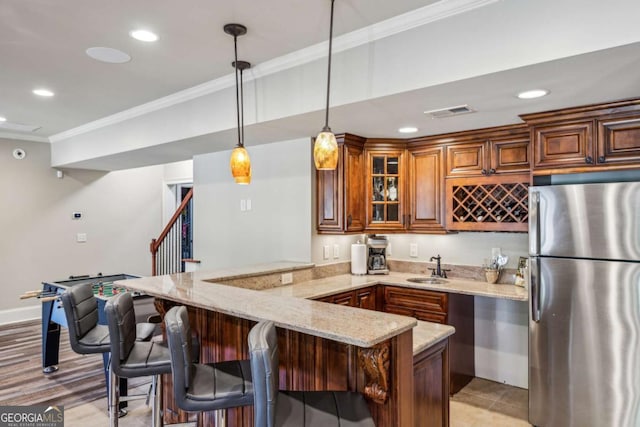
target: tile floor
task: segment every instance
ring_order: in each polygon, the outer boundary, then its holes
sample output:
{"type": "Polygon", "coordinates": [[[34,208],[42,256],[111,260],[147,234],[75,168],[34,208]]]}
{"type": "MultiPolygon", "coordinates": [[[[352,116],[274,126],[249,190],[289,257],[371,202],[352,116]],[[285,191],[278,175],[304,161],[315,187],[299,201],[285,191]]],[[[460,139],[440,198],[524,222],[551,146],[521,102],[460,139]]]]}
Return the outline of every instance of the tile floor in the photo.
{"type": "Polygon", "coordinates": [[[450,427],[510,427],[531,426],[527,421],[528,415],[528,390],[479,378],[475,378],[464,388],[450,399],[450,427]]]}
{"type": "MultiPolygon", "coordinates": [[[[463,389],[451,398],[450,405],[450,427],[511,427],[530,426],[527,420],[527,406],[528,394],[527,390],[502,384],[479,378],[475,378],[463,389]]],[[[106,411],[106,397],[90,403],[65,410],[65,425],[72,427],[90,425],[99,426],[108,425],[108,419],[106,411]]],[[[151,419],[151,409],[144,405],[144,400],[129,402],[129,414],[120,420],[120,426],[125,427],[146,427],[150,425],[151,419]]],[[[137,391],[146,391],[146,386],[142,385],[137,391]]]]}

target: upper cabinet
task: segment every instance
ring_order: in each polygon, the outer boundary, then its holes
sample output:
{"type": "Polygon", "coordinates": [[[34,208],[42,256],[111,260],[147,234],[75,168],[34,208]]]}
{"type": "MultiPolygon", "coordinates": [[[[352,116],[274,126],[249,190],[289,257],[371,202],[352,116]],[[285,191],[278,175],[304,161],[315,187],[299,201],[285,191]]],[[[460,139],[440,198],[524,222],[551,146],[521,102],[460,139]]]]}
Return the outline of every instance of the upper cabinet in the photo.
{"type": "Polygon", "coordinates": [[[529,154],[529,137],[527,128],[522,125],[463,132],[439,136],[438,141],[447,141],[446,146],[447,170],[446,177],[483,176],[505,173],[517,173],[528,172],[530,167],[529,154]]]}
{"type": "Polygon", "coordinates": [[[630,100],[526,115],[521,116],[531,128],[532,148],[533,158],[532,171],[534,175],[542,175],[636,168],[640,166],[640,100],[630,100]]]}
{"type": "Polygon", "coordinates": [[[363,198],[365,170],[364,145],[365,139],[351,134],[337,135],[339,147],[339,157],[337,169],[328,171],[316,171],[317,203],[317,229],[319,233],[337,234],[346,233],[358,233],[363,231],[365,227],[365,207],[363,198]]]}
{"type": "Polygon", "coordinates": [[[383,140],[373,140],[373,143],[368,141],[365,149],[366,165],[366,229],[373,231],[387,231],[404,230],[406,218],[405,214],[406,194],[405,147],[405,141],[383,140]]]}
{"type": "Polygon", "coordinates": [[[414,146],[409,145],[408,153],[408,181],[409,193],[408,214],[406,224],[409,231],[437,234],[445,233],[445,211],[444,194],[445,185],[444,174],[445,160],[444,147],[440,146],[424,145],[419,144],[414,146]]]}

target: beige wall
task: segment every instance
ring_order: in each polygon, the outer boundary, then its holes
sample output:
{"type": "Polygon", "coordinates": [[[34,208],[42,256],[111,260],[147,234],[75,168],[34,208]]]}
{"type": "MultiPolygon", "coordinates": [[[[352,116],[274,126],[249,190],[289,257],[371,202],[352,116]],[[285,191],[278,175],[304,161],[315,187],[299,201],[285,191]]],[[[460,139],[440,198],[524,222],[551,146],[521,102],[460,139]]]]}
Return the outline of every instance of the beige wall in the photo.
{"type": "Polygon", "coordinates": [[[105,273],[125,273],[148,275],[150,270],[149,242],[161,229],[161,194],[164,168],[159,166],[107,173],[81,170],[65,170],[63,179],[57,178],[55,169],[50,168],[50,144],[0,139],[0,177],[3,181],[0,187],[0,284],[3,296],[0,300],[0,323],[39,316],[39,303],[35,299],[19,300],[19,295],[26,291],[40,289],[42,281],[63,279],[70,275],[105,273]],[[25,149],[28,155],[22,161],[12,158],[12,150],[17,147],[25,149]],[[87,243],[76,243],[76,233],[87,233],[87,243]],[[72,220],[72,212],[82,212],[82,220],[72,220]]]}

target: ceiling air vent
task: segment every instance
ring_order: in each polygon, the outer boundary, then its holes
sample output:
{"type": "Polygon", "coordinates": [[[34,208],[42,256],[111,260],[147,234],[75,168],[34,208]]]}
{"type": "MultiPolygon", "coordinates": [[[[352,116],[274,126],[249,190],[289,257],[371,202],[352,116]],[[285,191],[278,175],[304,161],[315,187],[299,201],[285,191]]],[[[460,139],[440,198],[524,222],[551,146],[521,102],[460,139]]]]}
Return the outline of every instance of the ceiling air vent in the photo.
{"type": "Polygon", "coordinates": [[[472,113],[476,111],[467,105],[458,105],[460,106],[449,107],[440,109],[425,111],[424,114],[433,118],[442,118],[455,116],[465,114],[472,113]]]}
{"type": "Polygon", "coordinates": [[[41,126],[25,124],[6,121],[7,122],[0,122],[0,130],[8,130],[22,132],[34,132],[41,128],[41,126]]]}

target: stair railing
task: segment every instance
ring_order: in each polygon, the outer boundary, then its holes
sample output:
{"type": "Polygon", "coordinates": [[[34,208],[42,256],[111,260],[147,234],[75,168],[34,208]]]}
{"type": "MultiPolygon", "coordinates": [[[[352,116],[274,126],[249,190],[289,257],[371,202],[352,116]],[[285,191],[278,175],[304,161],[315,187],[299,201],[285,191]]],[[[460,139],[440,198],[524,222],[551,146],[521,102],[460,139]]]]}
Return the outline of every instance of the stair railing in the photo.
{"type": "Polygon", "coordinates": [[[160,275],[177,273],[185,271],[182,260],[182,221],[183,213],[192,201],[193,195],[193,187],[187,193],[179,206],[157,239],[152,239],[150,246],[150,250],[152,255],[152,275],[160,275]]]}

